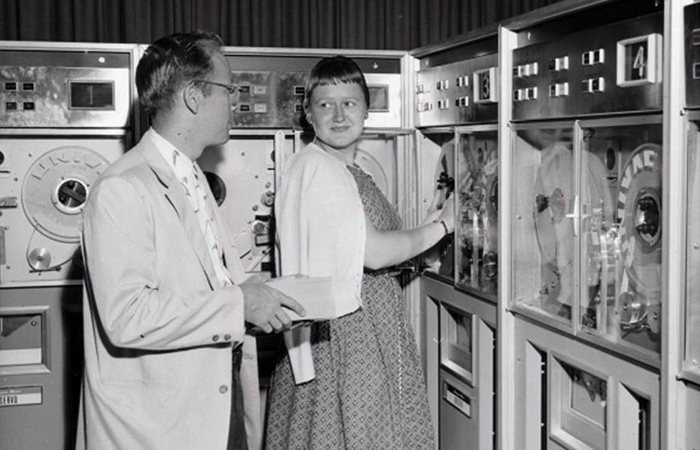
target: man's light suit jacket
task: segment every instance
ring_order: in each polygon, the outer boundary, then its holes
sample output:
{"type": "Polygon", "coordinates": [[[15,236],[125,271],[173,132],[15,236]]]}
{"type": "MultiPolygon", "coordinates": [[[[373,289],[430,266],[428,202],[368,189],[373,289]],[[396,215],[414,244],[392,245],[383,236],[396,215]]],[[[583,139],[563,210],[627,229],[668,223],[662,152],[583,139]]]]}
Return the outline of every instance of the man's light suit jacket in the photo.
{"type": "MultiPolygon", "coordinates": [[[[119,449],[190,449],[225,450],[227,442],[231,407],[232,346],[245,341],[241,374],[245,391],[246,421],[251,449],[257,448],[260,422],[257,364],[254,339],[245,336],[243,295],[237,286],[221,289],[193,209],[172,170],[152,143],[150,130],[138,145],[109,167],[92,188],[84,210],[83,249],[87,273],[84,306],[85,369],[78,446],[96,450],[119,449]]],[[[234,284],[242,282],[246,277],[231,239],[226,236],[225,259],[234,284]]]]}

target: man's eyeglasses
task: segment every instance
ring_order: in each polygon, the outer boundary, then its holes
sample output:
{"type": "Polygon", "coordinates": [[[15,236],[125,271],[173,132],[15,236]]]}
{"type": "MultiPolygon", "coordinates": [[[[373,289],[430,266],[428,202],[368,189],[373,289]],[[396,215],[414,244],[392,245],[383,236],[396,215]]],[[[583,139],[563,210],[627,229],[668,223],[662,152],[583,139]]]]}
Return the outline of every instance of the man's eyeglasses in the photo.
{"type": "Polygon", "coordinates": [[[239,93],[239,87],[234,85],[227,84],[205,80],[198,79],[192,81],[196,83],[201,83],[213,85],[225,88],[229,93],[231,95],[237,96],[239,93]]]}

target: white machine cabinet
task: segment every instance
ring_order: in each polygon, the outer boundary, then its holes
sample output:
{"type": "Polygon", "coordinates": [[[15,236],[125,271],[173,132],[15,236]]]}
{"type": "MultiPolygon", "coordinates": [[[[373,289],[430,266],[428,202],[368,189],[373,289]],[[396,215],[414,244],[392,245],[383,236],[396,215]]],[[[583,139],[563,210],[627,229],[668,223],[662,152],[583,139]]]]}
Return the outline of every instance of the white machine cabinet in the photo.
{"type": "Polygon", "coordinates": [[[663,92],[663,4],[623,1],[596,3],[567,2],[512,20],[501,29],[501,67],[505,75],[500,88],[506,111],[501,111],[500,144],[502,196],[500,202],[502,263],[499,297],[500,390],[503,394],[501,426],[514,430],[514,438],[503,437],[504,449],[661,449],[662,386],[661,381],[665,303],[665,232],[663,92]]]}

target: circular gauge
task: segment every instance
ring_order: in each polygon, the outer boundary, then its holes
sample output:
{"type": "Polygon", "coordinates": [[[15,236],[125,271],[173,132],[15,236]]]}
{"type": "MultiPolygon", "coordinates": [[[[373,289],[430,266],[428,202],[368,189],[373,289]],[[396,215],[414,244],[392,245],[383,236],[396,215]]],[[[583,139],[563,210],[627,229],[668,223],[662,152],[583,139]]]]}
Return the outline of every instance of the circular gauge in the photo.
{"type": "Polygon", "coordinates": [[[62,242],[78,242],[80,215],[91,186],[100,174],[109,164],[108,160],[95,151],[79,146],[67,146],[56,148],[40,156],[30,167],[25,176],[22,189],[22,203],[26,216],[34,228],[50,239],[62,242]]]}
{"type": "Polygon", "coordinates": [[[226,186],[224,182],[220,176],[215,173],[208,171],[204,171],[206,178],[211,190],[216,203],[219,207],[223,204],[226,198],[227,193],[226,186]]]}

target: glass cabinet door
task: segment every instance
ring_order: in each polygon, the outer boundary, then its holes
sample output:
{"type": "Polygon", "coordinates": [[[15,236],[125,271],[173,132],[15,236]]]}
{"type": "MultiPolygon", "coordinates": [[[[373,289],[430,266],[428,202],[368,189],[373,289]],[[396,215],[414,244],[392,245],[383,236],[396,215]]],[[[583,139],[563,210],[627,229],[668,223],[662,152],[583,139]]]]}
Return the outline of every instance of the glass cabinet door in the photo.
{"type": "Polygon", "coordinates": [[[498,157],[497,130],[460,134],[456,165],[457,169],[456,192],[457,198],[455,236],[456,252],[456,286],[481,294],[494,300],[497,293],[498,271],[498,157]]]}
{"type": "Polygon", "coordinates": [[[514,306],[529,310],[560,323],[571,324],[572,311],[575,295],[576,255],[576,244],[573,214],[575,207],[575,171],[573,141],[573,126],[555,125],[531,125],[515,131],[512,176],[511,184],[512,208],[513,300],[514,306]]]}
{"type": "MultiPolygon", "coordinates": [[[[422,149],[420,163],[423,176],[421,180],[424,201],[427,207],[426,218],[435,218],[447,202],[454,202],[455,178],[455,136],[452,130],[448,132],[424,130],[423,135],[419,138],[422,149]]],[[[439,241],[435,246],[424,253],[422,259],[422,269],[423,273],[452,284],[454,280],[454,241],[453,234],[449,234],[439,241]]]]}
{"type": "Polygon", "coordinates": [[[688,173],[687,216],[686,229],[686,292],[685,299],[686,303],[685,324],[685,368],[700,376],[700,122],[689,122],[688,137],[688,163],[687,167],[688,173]]]}
{"type": "Polygon", "coordinates": [[[581,260],[582,277],[580,301],[580,328],[600,336],[610,341],[658,353],[660,349],[662,268],[662,126],[660,120],[649,123],[621,124],[617,126],[583,126],[581,136],[581,159],[582,169],[580,202],[581,234],[581,260]]]}

